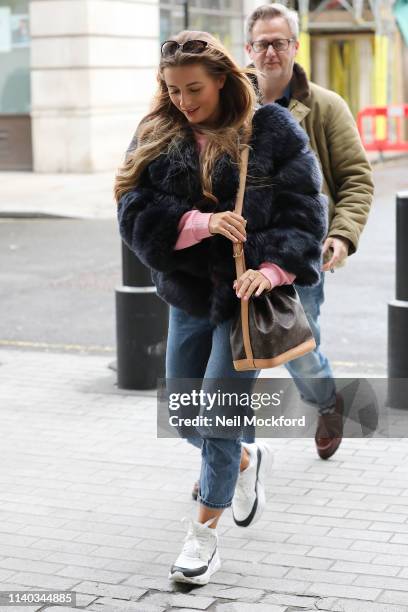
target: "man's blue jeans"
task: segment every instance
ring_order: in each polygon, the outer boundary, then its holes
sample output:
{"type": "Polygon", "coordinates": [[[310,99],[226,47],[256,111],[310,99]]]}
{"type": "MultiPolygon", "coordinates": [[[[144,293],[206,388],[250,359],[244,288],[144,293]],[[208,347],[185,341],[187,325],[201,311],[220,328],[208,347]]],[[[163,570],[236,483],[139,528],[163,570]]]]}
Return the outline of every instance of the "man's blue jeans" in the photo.
{"type": "Polygon", "coordinates": [[[329,362],[320,349],[320,326],[319,322],[320,308],[324,301],[324,273],[322,272],[319,284],[313,287],[306,287],[296,286],[301,301],[310,325],[317,345],[315,350],[286,364],[287,369],[291,375],[304,401],[317,407],[320,415],[326,413],[333,409],[336,399],[336,390],[332,372],[329,362]]]}
{"type": "MultiPolygon", "coordinates": [[[[170,307],[169,326],[166,360],[166,379],[198,379],[202,381],[201,388],[209,393],[218,379],[248,379],[248,391],[250,393],[259,371],[238,372],[234,370],[229,338],[231,324],[230,320],[216,326],[212,325],[208,319],[195,317],[178,308],[170,307]]],[[[212,508],[224,508],[231,505],[238,476],[241,457],[241,436],[234,439],[202,437],[198,428],[197,437],[189,438],[189,442],[200,448],[202,455],[199,500],[202,504],[212,508]]]]}

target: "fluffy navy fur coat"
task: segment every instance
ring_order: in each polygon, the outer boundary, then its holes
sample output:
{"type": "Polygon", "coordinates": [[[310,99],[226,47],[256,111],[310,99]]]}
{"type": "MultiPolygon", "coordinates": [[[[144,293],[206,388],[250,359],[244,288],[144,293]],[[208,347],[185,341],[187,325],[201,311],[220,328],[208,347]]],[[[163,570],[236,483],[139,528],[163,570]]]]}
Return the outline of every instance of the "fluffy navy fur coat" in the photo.
{"type": "MultiPolygon", "coordinates": [[[[217,205],[203,197],[199,173],[199,155],[191,128],[186,127],[185,137],[175,151],[161,155],[150,163],[144,172],[138,186],[129,191],[121,197],[118,208],[119,227],[123,240],[151,270],[159,297],[197,317],[209,317],[214,325],[233,316],[239,303],[234,291],[235,267],[232,251],[232,242],[220,235],[214,235],[189,248],[175,251],[174,247],[178,237],[178,224],[183,214],[195,208],[205,212],[219,212],[234,209],[239,180],[239,169],[226,154],[216,162],[212,179],[213,193],[219,200],[217,205]]],[[[276,104],[268,104],[257,110],[254,116],[243,216],[247,219],[245,253],[247,268],[256,269],[263,261],[271,262],[296,275],[296,283],[300,285],[312,285],[318,282],[321,263],[322,242],[327,232],[327,204],[324,196],[319,195],[321,184],[321,174],[315,157],[308,147],[308,138],[287,110],[276,104]]]]}

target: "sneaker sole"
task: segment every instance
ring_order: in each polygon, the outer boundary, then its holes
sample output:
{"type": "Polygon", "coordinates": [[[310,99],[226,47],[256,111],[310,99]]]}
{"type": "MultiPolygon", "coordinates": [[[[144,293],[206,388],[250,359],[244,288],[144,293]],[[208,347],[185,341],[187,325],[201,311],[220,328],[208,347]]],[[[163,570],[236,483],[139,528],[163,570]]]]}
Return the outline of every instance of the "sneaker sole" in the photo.
{"type": "Polygon", "coordinates": [[[262,456],[257,485],[257,495],[259,500],[256,513],[252,522],[253,523],[259,520],[261,516],[266,505],[266,497],[265,493],[266,487],[266,481],[267,477],[271,471],[273,462],[273,455],[270,449],[265,445],[261,445],[261,448],[265,450],[262,456]]]}
{"type": "Polygon", "coordinates": [[[265,485],[266,478],[271,469],[273,461],[273,456],[271,450],[264,445],[259,445],[257,449],[258,464],[257,467],[257,476],[255,488],[256,492],[256,496],[254,504],[250,513],[246,519],[238,521],[233,517],[237,526],[242,527],[247,527],[256,523],[260,518],[264,510],[266,504],[265,485]],[[264,454],[261,452],[261,448],[265,450],[264,454]]]}
{"type": "Polygon", "coordinates": [[[189,577],[184,575],[181,571],[172,573],[170,572],[168,577],[171,581],[199,585],[203,586],[209,583],[211,577],[215,572],[219,570],[221,566],[221,562],[217,551],[212,560],[206,572],[198,576],[189,577]]]}

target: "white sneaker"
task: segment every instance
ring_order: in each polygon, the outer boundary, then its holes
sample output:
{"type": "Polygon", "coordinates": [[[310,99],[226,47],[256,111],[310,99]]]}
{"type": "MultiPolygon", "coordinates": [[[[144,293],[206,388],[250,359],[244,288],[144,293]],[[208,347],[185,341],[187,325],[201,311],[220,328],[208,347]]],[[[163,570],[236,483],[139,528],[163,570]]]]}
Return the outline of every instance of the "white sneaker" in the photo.
{"type": "Polygon", "coordinates": [[[272,452],[268,445],[260,442],[250,444],[243,443],[243,445],[250,455],[250,462],[247,468],[239,474],[235,491],[232,503],[232,508],[233,518],[236,524],[241,527],[247,527],[258,521],[262,514],[266,503],[265,492],[265,481],[272,468],[273,458],[272,452]]]}
{"type": "Polygon", "coordinates": [[[209,524],[215,519],[211,519],[203,524],[190,520],[188,530],[184,543],[183,548],[175,563],[170,570],[169,579],[176,582],[182,582],[200,585],[204,585],[208,583],[212,574],[219,569],[221,564],[218,553],[218,538],[216,530],[209,528],[209,524]]]}

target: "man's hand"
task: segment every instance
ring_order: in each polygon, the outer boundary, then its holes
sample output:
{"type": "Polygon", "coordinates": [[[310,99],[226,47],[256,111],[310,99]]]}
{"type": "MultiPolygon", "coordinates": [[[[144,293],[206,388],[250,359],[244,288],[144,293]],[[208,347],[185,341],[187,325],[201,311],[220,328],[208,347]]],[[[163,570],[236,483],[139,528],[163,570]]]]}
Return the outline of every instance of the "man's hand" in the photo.
{"type": "Polygon", "coordinates": [[[239,279],[234,282],[233,286],[236,292],[238,298],[248,300],[255,291],[255,296],[259,296],[264,291],[269,291],[271,288],[271,283],[262,273],[256,270],[249,269],[241,275],[239,279]]]}
{"type": "Polygon", "coordinates": [[[242,216],[230,211],[227,211],[219,213],[213,213],[210,218],[208,227],[211,234],[221,234],[230,240],[235,243],[240,242],[245,242],[246,238],[246,231],[245,229],[246,221],[242,216]]]}
{"type": "Polygon", "coordinates": [[[329,261],[323,265],[322,270],[326,272],[333,268],[337,265],[341,263],[348,255],[349,249],[349,242],[347,239],[338,237],[330,237],[325,240],[323,248],[323,256],[330,250],[333,252],[329,261]]]}

